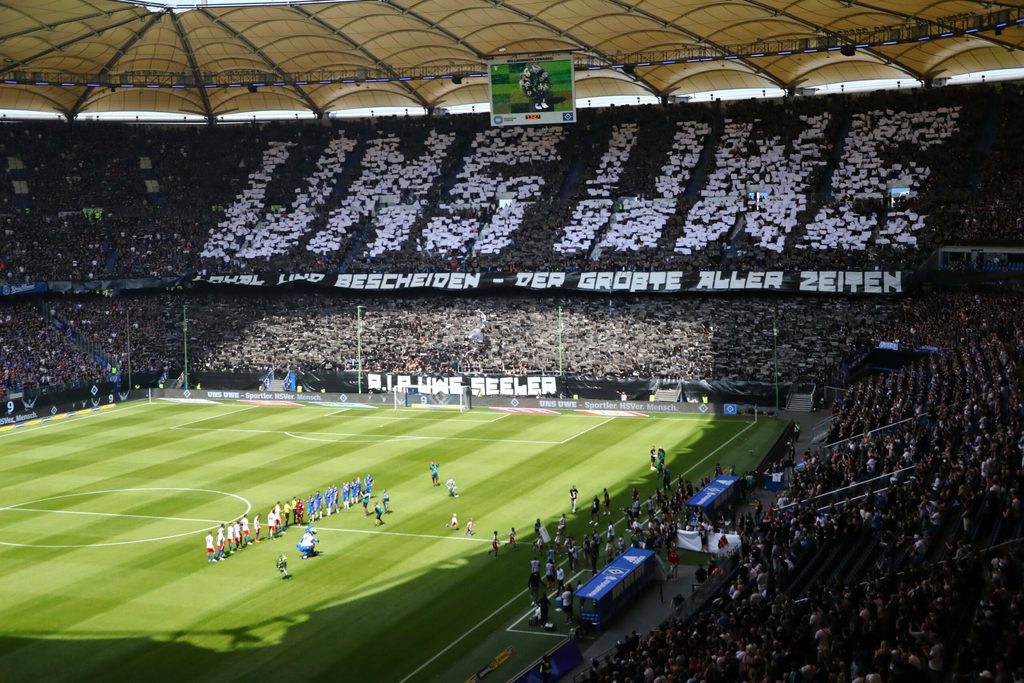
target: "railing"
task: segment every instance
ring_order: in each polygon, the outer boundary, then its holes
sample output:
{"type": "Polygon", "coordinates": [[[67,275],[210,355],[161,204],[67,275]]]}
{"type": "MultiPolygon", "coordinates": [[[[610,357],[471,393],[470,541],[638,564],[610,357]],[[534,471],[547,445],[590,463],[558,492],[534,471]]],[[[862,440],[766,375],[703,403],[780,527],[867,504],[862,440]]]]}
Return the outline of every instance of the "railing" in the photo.
{"type": "Polygon", "coordinates": [[[823,419],[812,425],[808,431],[811,436],[811,444],[818,444],[822,442],[827,438],[829,429],[836,418],[836,414],[833,414],[828,417],[823,419]]]}
{"type": "Polygon", "coordinates": [[[81,351],[90,356],[92,360],[104,369],[99,375],[104,377],[106,368],[116,367],[116,362],[107,357],[106,353],[101,346],[51,312],[47,302],[38,300],[35,304],[37,310],[41,313],[48,323],[62,333],[68,341],[72,343],[81,351]]]}
{"type": "Polygon", "coordinates": [[[847,389],[828,385],[826,385],[822,390],[826,405],[830,405],[840,396],[845,395],[847,389]]]}
{"type": "Polygon", "coordinates": [[[904,423],[916,420],[916,417],[910,417],[869,431],[834,442],[825,445],[822,450],[827,453],[833,452],[841,445],[857,439],[861,439],[865,437],[870,438],[877,433],[890,431],[904,423]]]}
{"type": "MultiPolygon", "coordinates": [[[[885,473],[830,491],[799,501],[780,506],[779,510],[785,510],[795,507],[818,502],[825,498],[838,496],[844,493],[848,492],[838,504],[843,504],[854,501],[874,493],[887,490],[889,486],[874,487],[874,483],[884,480],[888,483],[903,473],[914,469],[916,466],[909,466],[900,469],[885,473]]],[[[838,503],[834,500],[828,504],[818,507],[817,510],[823,510],[838,503]]]]}

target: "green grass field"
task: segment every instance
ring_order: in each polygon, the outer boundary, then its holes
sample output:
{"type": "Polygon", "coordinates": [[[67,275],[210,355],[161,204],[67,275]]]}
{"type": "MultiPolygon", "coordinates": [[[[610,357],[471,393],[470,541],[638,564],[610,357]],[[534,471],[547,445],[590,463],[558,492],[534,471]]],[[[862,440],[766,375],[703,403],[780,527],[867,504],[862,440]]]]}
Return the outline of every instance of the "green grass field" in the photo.
{"type": "Polygon", "coordinates": [[[653,443],[667,448],[672,474],[697,479],[719,462],[743,468],[758,460],[783,427],[779,422],[697,416],[608,417],[577,414],[517,415],[479,409],[463,413],[403,409],[349,410],[313,406],[187,405],[158,402],[125,404],[106,410],[0,433],[0,664],[0,680],[272,680],[356,671],[380,681],[463,681],[507,646],[515,648],[513,657],[494,676],[504,681],[557,642],[550,634],[534,634],[520,619],[529,607],[526,585],[533,522],[538,516],[553,530],[557,516],[569,509],[568,488],[578,486],[582,505],[569,524],[574,535],[590,530],[588,502],[607,485],[620,509],[634,484],[646,493],[654,488],[647,453],[653,443]],[[220,564],[206,562],[203,538],[216,521],[237,518],[251,506],[264,517],[274,502],[369,473],[391,494],[394,511],[380,530],[359,511],[348,511],[319,521],[322,555],[302,562],[294,546],[300,534],[293,528],[280,540],[246,548],[220,564]],[[511,525],[519,530],[521,547],[494,558],[486,554],[493,529],[504,539],[511,525]],[[430,484],[429,461],[441,463],[441,481],[454,476],[462,495],[456,500],[430,484]],[[477,522],[475,540],[443,528],[453,512],[477,522]],[[282,581],[273,564],[286,551],[294,579],[282,581]]]}

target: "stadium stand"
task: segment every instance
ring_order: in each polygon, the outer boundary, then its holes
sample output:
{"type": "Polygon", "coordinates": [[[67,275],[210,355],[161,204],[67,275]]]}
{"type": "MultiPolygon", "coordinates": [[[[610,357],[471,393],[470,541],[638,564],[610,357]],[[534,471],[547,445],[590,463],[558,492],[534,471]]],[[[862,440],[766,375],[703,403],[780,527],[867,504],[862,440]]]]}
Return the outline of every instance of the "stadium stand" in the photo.
{"type": "MultiPolygon", "coordinates": [[[[437,450],[464,487],[460,505],[473,504],[469,461],[445,452],[455,440],[490,441],[475,433],[513,412],[552,415],[554,405],[584,425],[578,433],[542,442],[544,455],[573,451],[587,459],[599,436],[575,439],[620,416],[665,430],[676,478],[644,476],[607,484],[617,496],[634,486],[619,544],[665,551],[695,531],[708,557],[673,606],[685,606],[648,632],[609,637],[614,646],[575,672],[573,683],[1024,683],[1024,8],[1015,3],[190,3],[55,0],[1,5],[4,106],[0,117],[0,424],[17,462],[35,443],[65,449],[75,481],[68,492],[46,490],[51,472],[16,469],[23,484],[0,512],[97,516],[104,520],[0,541],[12,558],[55,554],[84,558],[83,572],[107,571],[88,560],[107,547],[166,541],[198,532],[130,538],[128,522],[212,524],[220,508],[199,496],[231,497],[249,513],[270,488],[273,467],[251,490],[169,481],[148,488],[115,470],[132,458],[131,430],[106,443],[76,445],[72,430],[39,424],[143,397],[121,382],[124,366],[146,390],[192,372],[260,388],[256,395],[149,392],[158,442],[201,444],[200,433],[225,431],[197,454],[174,452],[170,464],[144,459],[148,473],[161,476],[196,465],[234,474],[225,441],[269,445],[314,477],[327,450],[378,452],[410,439],[425,462],[437,450]],[[460,415],[467,396],[406,394],[406,407],[460,408],[451,423],[473,436],[403,435],[438,428],[442,414],[377,410],[383,432],[277,432],[297,441],[277,450],[260,405],[302,410],[307,398],[332,410],[302,420],[348,420],[347,410],[389,408],[390,395],[281,383],[282,372],[316,378],[354,372],[444,375],[542,375],[617,398],[568,403],[494,397],[480,402],[508,413],[481,420],[460,415]],[[728,459],[787,425],[758,471],[743,474],[737,506],[713,511],[686,503],[712,476],[687,481],[690,472],[732,473],[728,459]],[[687,440],[632,410],[721,414],[734,435],[687,440]],[[800,425],[788,421],[778,384],[807,386],[807,406],[829,413],[800,441],[800,425]],[[183,117],[191,125],[91,124],[86,119],[152,104],[152,120],[183,117]],[[560,78],[541,70],[534,56],[573,48],[560,78]],[[118,512],[48,501],[118,494],[118,512]],[[590,108],[590,99],[635,99],[638,106],[590,108]],[[645,271],[680,270],[683,291],[645,271]],[[712,558],[710,533],[739,539],[712,558]],[[765,270],[786,271],[786,288],[763,285],[765,270]],[[86,465],[108,469],[102,487],[90,485],[86,465]],[[497,64],[530,63],[519,83],[497,64]],[[65,117],[67,121],[17,121],[18,112],[65,117]],[[897,90],[848,93],[890,79],[897,90]],[[739,87],[763,98],[723,103],[739,87]],[[34,403],[47,392],[66,394],[43,410],[34,403]],[[407,290],[369,274],[402,274],[407,290]],[[309,120],[256,124],[257,115],[309,120]],[[221,411],[212,399],[247,402],[221,411]],[[157,514],[127,496],[143,493],[157,514]]],[[[461,557],[257,622],[255,611],[204,624],[204,631],[142,620],[109,597],[82,590],[72,571],[52,594],[79,604],[84,617],[50,628],[32,602],[47,597],[46,581],[14,595],[24,605],[2,638],[15,674],[38,680],[40,666],[85,679],[168,661],[212,677],[217,661],[233,666],[230,679],[276,659],[285,670],[355,605],[387,605],[429,581],[475,584],[476,568],[500,562],[461,557]]],[[[489,593],[502,606],[478,624],[453,620],[381,677],[473,681],[534,656],[529,614],[508,625],[504,614],[521,598],[489,593]]],[[[156,578],[160,554],[122,566],[132,584],[156,578]]],[[[604,520],[613,559],[618,516],[595,521],[585,542],[595,558],[604,520]]],[[[571,577],[564,604],[570,639],[590,635],[573,617],[571,577]]],[[[120,430],[113,420],[88,420],[92,435],[120,430]]],[[[402,643],[430,619],[404,618],[402,643]]],[[[617,451],[635,448],[628,438],[605,438],[617,451]]],[[[388,638],[386,618],[365,636],[388,638]]]]}
{"type": "Polygon", "coordinates": [[[1000,646],[1017,642],[1016,628],[999,629],[1019,615],[1020,591],[1007,582],[1024,568],[1020,547],[1003,545],[1003,541],[1019,539],[1022,529],[1020,466],[1024,412],[1018,381],[1024,338],[1019,320],[986,318],[994,310],[954,319],[954,347],[901,372],[876,376],[854,387],[838,411],[832,437],[846,437],[833,450],[805,455],[794,471],[794,485],[763,515],[748,514],[738,521],[743,544],[712,606],[687,620],[674,617],[644,636],[633,633],[580,677],[585,681],[642,680],[833,680],[840,671],[857,681],[992,680],[994,671],[1020,676],[1020,651],[1000,646]],[[902,418],[897,427],[863,436],[902,418]],[[994,328],[974,324],[981,319],[993,320],[994,328]]]}
{"type": "Polygon", "coordinates": [[[28,205],[8,207],[2,224],[12,246],[4,255],[7,280],[74,279],[194,272],[238,273],[259,269],[366,270],[556,268],[729,268],[898,267],[917,265],[936,244],[976,237],[1020,236],[1016,209],[1021,164],[1013,154],[1021,96],[1017,85],[986,89],[962,88],[877,96],[790,99],[779,103],[738,103],[725,107],[643,107],[582,113],[580,127],[490,128],[476,117],[314,125],[233,126],[213,129],[132,126],[115,128],[124,148],[98,168],[101,126],[34,123],[4,125],[2,146],[10,158],[7,179],[28,181],[28,205]],[[976,139],[979,120],[993,127],[992,140],[976,139]],[[67,194],[67,179],[81,178],[81,193],[67,194]],[[61,259],[42,257],[60,243],[61,259]],[[74,227],[92,219],[90,231],[74,227]],[[210,175],[188,172],[201,165],[210,175]]]}
{"type": "Polygon", "coordinates": [[[5,306],[0,315],[0,393],[1,397],[14,391],[51,385],[63,385],[97,377],[99,369],[94,362],[70,343],[39,311],[28,305],[5,306]]]}
{"type": "MultiPolygon", "coordinates": [[[[776,359],[781,379],[822,383],[841,375],[851,355],[884,342],[914,349],[918,358],[899,371],[872,374],[852,385],[835,407],[825,447],[793,459],[788,489],[764,512],[741,513],[729,530],[740,533],[740,549],[720,571],[711,607],[626,638],[579,677],[583,681],[841,680],[866,681],[986,680],[984,671],[1021,672],[1017,632],[1024,556],[1014,544],[1024,529],[1020,467],[1024,449],[1024,401],[1019,388],[1024,346],[1017,291],[938,291],[893,299],[739,296],[722,299],[699,297],[415,296],[353,299],[311,294],[145,293],[107,297],[47,298],[44,306],[6,305],[0,329],[0,393],[102,380],[105,364],[128,364],[137,369],[170,378],[181,368],[181,305],[190,309],[190,366],[193,371],[354,370],[357,304],[362,308],[362,368],[368,372],[521,374],[553,371],[558,365],[558,325],[564,323],[564,371],[585,376],[773,381],[776,359]]],[[[938,242],[1019,238],[1021,165],[1011,147],[1019,137],[1008,112],[1019,112],[1019,91],[999,90],[994,149],[956,172],[937,163],[942,153],[964,156],[961,121],[982,115],[961,96],[905,96],[879,107],[875,98],[785,104],[783,121],[743,104],[718,119],[679,119],[654,108],[637,111],[632,122],[618,112],[593,120],[584,152],[567,159],[579,133],[560,128],[481,130],[478,122],[260,130],[251,126],[228,136],[251,147],[236,166],[220,165],[226,200],[176,173],[201,135],[133,129],[125,152],[101,167],[73,159],[96,144],[89,131],[60,155],[20,154],[31,182],[55,186],[55,201],[39,211],[11,211],[6,217],[2,277],[11,282],[282,269],[390,271],[555,268],[817,267],[829,264],[895,266],[917,263],[938,242]],[[71,205],[58,179],[69,170],[91,176],[84,196],[101,211],[71,205]],[[118,183],[141,185],[152,170],[162,191],[142,197],[116,191],[118,183]],[[128,169],[135,154],[160,160],[128,169]],[[672,141],[653,153],[653,137],[672,141]],[[193,190],[209,207],[188,202],[193,190]],[[889,194],[909,187],[911,199],[889,194]]],[[[684,506],[700,482],[681,481],[651,496],[657,514],[633,518],[631,543],[661,549],[681,530],[720,531],[721,523],[684,506]]],[[[4,138],[15,148],[25,133],[4,138]]]]}
{"type": "MultiPolygon", "coordinates": [[[[1011,315],[1020,300],[1018,295],[938,293],[897,301],[883,300],[734,297],[726,308],[705,297],[658,298],[619,297],[612,301],[526,297],[436,299],[427,297],[363,300],[363,367],[373,372],[480,372],[523,373],[557,369],[558,305],[564,305],[565,371],[610,377],[651,376],[772,381],[772,315],[777,316],[779,373],[782,380],[827,380],[842,367],[851,352],[881,340],[946,349],[958,340],[949,331],[988,330],[988,321],[1011,315]],[[478,310],[488,317],[482,344],[467,335],[478,326],[478,310]]],[[[111,359],[126,363],[125,326],[129,320],[133,330],[132,363],[137,370],[159,371],[181,365],[180,329],[181,305],[187,303],[197,336],[190,346],[193,369],[225,371],[274,367],[336,370],[355,369],[355,301],[315,295],[247,296],[165,294],[58,302],[52,306],[59,317],[111,359]]],[[[85,366],[93,373],[80,379],[95,379],[96,365],[85,366]]]]}
{"type": "MultiPolygon", "coordinates": [[[[656,376],[771,380],[771,315],[776,310],[780,327],[779,358],[782,377],[822,377],[841,362],[852,339],[864,334],[866,324],[880,334],[889,320],[900,315],[903,307],[887,302],[859,302],[848,298],[825,306],[808,299],[773,300],[762,297],[740,299],[726,309],[705,298],[662,299],[618,298],[611,303],[594,299],[572,300],[520,296],[511,298],[397,299],[363,301],[363,367],[371,371],[404,372],[492,371],[508,374],[556,370],[558,305],[564,303],[565,371],[594,376],[656,376]],[[487,316],[484,344],[471,340],[467,334],[478,325],[478,309],[487,316]],[[813,318],[820,327],[813,337],[802,332],[802,322],[813,318]],[[656,346],[642,341],[660,339],[656,346]]],[[[133,364],[137,369],[160,370],[166,365],[180,366],[181,342],[175,327],[180,321],[182,303],[187,303],[197,337],[189,349],[196,369],[233,370],[273,367],[355,369],[355,302],[320,295],[262,296],[192,296],[162,295],[59,303],[54,306],[63,319],[114,358],[124,354],[125,310],[138,334],[133,337],[133,364]]]]}

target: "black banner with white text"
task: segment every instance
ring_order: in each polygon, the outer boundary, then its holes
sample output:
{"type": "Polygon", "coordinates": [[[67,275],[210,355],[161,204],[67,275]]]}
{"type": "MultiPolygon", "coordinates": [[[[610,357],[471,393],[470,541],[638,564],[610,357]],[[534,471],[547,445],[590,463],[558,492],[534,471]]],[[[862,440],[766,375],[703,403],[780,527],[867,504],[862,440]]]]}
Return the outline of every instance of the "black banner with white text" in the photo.
{"type": "Polygon", "coordinates": [[[104,293],[127,290],[172,290],[193,285],[334,291],[385,292],[423,290],[451,292],[522,291],[569,291],[603,293],[695,293],[764,292],[858,295],[898,295],[915,290],[919,280],[913,271],[596,271],[576,272],[548,271],[481,273],[442,272],[436,273],[290,273],[262,272],[228,275],[193,274],[176,277],[37,282],[0,287],[0,296],[28,296],[48,293],[104,293]]]}
{"type": "Polygon", "coordinates": [[[253,273],[241,275],[197,275],[191,279],[195,283],[257,287],[285,287],[365,291],[436,290],[444,291],[517,290],[566,290],[603,293],[760,292],[891,295],[901,294],[911,290],[915,284],[914,274],[908,271],[592,271],[577,273],[554,271],[511,273],[348,273],[338,274],[316,273],[253,273]]]}

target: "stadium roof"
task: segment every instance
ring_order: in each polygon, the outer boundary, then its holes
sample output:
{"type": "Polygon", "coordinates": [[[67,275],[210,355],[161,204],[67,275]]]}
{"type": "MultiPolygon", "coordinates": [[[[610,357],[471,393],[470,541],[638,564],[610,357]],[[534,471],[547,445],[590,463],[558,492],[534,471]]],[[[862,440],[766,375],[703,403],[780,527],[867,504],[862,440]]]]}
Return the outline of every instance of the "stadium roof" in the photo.
{"type": "Polygon", "coordinates": [[[145,4],[103,0],[8,0],[0,5],[0,109],[77,114],[119,111],[169,112],[207,116],[270,110],[318,112],[379,107],[445,107],[487,101],[486,60],[493,57],[571,51],[577,64],[577,98],[685,95],[689,93],[754,88],[812,88],[823,84],[878,79],[935,79],[989,70],[1024,67],[1024,16],[1018,6],[990,2],[913,0],[520,0],[405,0],[251,3],[220,0],[154,0],[145,4]]]}

